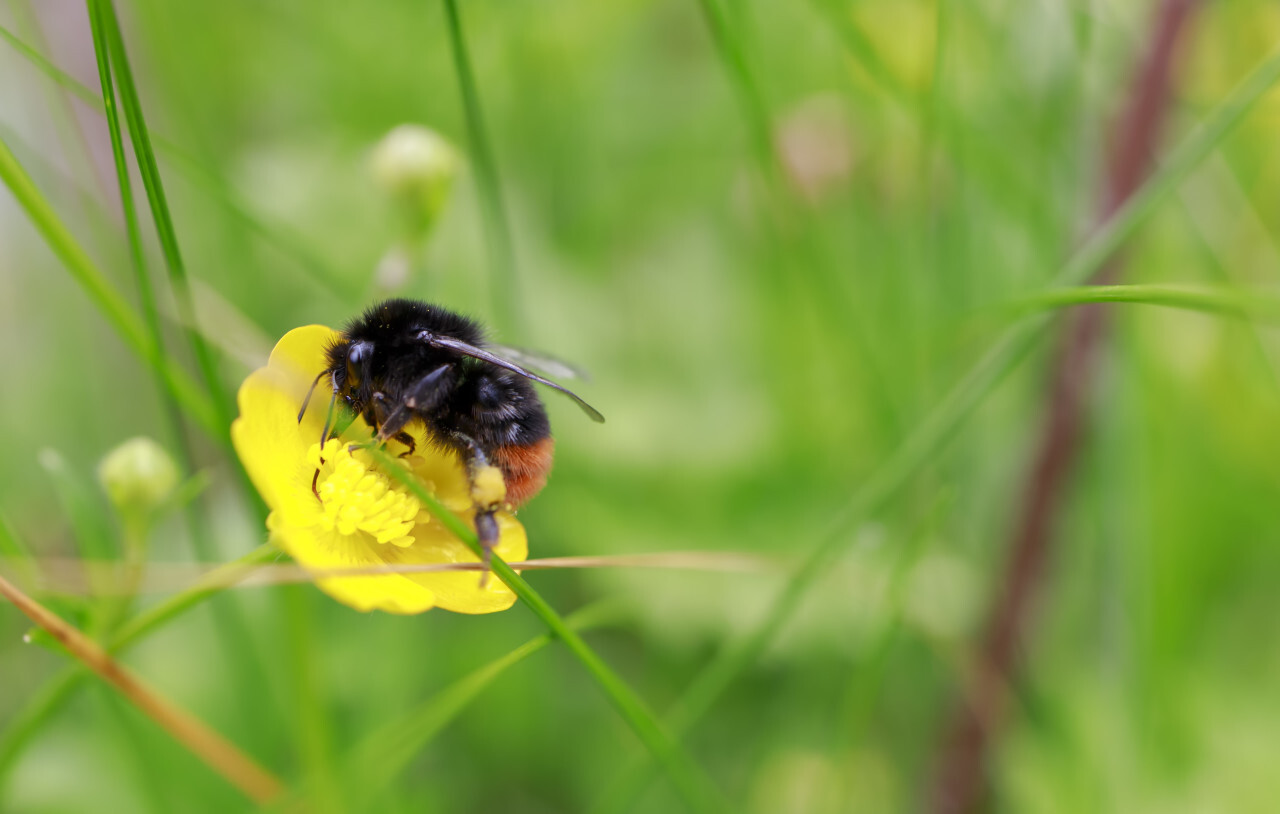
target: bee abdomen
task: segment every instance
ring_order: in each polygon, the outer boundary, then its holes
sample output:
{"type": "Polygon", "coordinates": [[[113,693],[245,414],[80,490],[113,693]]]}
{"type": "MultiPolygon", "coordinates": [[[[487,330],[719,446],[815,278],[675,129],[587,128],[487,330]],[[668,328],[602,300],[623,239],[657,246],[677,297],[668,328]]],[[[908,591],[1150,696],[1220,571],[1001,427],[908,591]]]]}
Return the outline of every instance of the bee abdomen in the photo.
{"type": "Polygon", "coordinates": [[[552,465],[554,443],[552,438],[548,436],[530,444],[522,445],[506,445],[498,447],[493,454],[494,463],[501,469],[506,484],[507,500],[513,507],[518,507],[529,500],[541,490],[545,484],[552,465]]]}

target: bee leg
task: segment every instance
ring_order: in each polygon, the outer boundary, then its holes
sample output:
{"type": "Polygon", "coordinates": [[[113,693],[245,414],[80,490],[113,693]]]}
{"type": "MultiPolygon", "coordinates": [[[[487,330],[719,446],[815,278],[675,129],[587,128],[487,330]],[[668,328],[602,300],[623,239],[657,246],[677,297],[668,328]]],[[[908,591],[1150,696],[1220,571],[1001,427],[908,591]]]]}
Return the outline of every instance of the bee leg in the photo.
{"type": "Polygon", "coordinates": [[[506,485],[501,471],[491,463],[482,448],[469,436],[455,432],[454,437],[465,455],[472,499],[475,506],[474,522],[478,540],[483,552],[483,561],[485,568],[481,575],[480,588],[486,587],[488,581],[493,550],[498,542],[500,535],[495,513],[506,503],[506,485]]]}
{"type": "MultiPolygon", "coordinates": [[[[445,392],[440,385],[451,368],[450,364],[444,364],[430,371],[406,389],[401,395],[401,399],[390,411],[380,415],[378,438],[382,442],[395,437],[407,423],[422,411],[432,409],[445,392]]],[[[374,393],[375,406],[385,410],[387,402],[386,394],[374,393]]]]}
{"type": "Polygon", "coordinates": [[[413,455],[416,450],[416,443],[412,436],[407,431],[402,431],[391,437],[408,447],[407,451],[398,456],[402,458],[413,455]]]}
{"type": "Polygon", "coordinates": [[[478,539],[483,551],[482,561],[484,569],[481,573],[479,588],[486,588],[491,573],[490,569],[493,550],[500,538],[498,526],[492,510],[482,512],[478,510],[475,519],[475,523],[478,539]]]}
{"type": "MultiPolygon", "coordinates": [[[[381,429],[386,426],[389,415],[388,406],[389,402],[385,394],[380,391],[374,391],[371,397],[371,403],[365,415],[366,420],[372,430],[372,436],[380,442],[385,440],[381,429]]],[[[394,409],[389,414],[394,415],[394,409]]]]}

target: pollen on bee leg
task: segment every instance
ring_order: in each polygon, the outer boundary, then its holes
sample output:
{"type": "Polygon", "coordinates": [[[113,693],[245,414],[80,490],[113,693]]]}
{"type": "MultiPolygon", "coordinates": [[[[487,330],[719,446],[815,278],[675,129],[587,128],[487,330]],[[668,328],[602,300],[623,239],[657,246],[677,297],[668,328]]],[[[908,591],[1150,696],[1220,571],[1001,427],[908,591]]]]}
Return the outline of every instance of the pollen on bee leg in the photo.
{"type": "Polygon", "coordinates": [[[472,475],[471,495],[474,503],[479,507],[490,509],[498,507],[504,504],[506,499],[506,487],[505,480],[500,469],[492,465],[485,465],[475,469],[472,475]]]}

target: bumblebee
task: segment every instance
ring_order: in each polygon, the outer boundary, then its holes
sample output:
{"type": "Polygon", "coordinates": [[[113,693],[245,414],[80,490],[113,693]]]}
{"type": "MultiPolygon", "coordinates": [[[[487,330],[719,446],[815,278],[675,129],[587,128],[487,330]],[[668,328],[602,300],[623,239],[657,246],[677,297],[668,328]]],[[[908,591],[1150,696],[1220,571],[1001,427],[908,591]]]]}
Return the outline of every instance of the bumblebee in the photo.
{"type": "MultiPolygon", "coordinates": [[[[326,351],[327,367],[319,373],[300,409],[300,421],[317,386],[327,378],[331,385],[330,420],[338,400],[372,427],[377,444],[396,439],[414,451],[415,440],[405,429],[419,421],[431,442],[456,452],[465,463],[476,507],[475,528],[487,558],[499,538],[494,512],[506,507],[519,508],[542,489],[551,469],[554,444],[546,411],[532,383],[547,386],[573,399],[597,423],[604,417],[576,394],[516,363],[515,359],[546,370],[569,371],[562,363],[487,343],[479,323],[442,307],[412,299],[391,299],[374,306],[350,322],[326,351]]],[[[330,437],[331,419],[323,429],[322,443],[330,437]]]]}

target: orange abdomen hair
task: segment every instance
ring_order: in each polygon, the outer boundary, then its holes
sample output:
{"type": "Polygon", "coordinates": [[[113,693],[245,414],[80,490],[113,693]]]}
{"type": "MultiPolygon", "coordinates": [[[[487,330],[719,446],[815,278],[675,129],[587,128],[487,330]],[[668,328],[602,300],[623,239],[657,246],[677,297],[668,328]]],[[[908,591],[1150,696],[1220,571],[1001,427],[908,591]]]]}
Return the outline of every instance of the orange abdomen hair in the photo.
{"type": "Polygon", "coordinates": [[[494,462],[503,473],[506,486],[508,503],[517,509],[540,491],[546,483],[552,464],[554,444],[553,439],[549,436],[532,444],[520,446],[500,446],[493,454],[494,462]]]}

